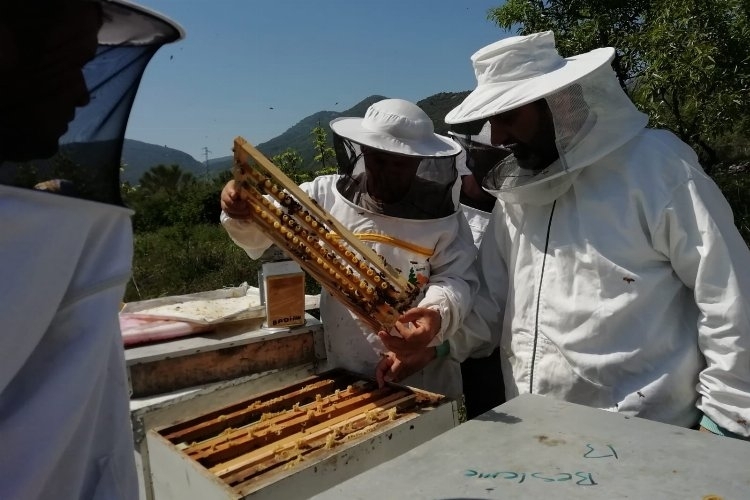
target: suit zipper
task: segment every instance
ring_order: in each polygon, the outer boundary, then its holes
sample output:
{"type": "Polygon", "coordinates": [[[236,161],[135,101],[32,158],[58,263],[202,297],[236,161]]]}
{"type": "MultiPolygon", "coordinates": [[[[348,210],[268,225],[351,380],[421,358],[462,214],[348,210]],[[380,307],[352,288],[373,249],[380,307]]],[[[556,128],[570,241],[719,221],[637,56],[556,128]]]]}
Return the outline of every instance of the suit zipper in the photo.
{"type": "Polygon", "coordinates": [[[535,324],[533,346],[529,387],[529,393],[533,393],[533,387],[534,371],[537,349],[537,343],[539,332],[538,328],[542,285],[547,255],[548,251],[552,220],[556,203],[556,199],[552,205],[548,223],[547,231],[546,235],[544,252],[536,302],[535,324]]]}

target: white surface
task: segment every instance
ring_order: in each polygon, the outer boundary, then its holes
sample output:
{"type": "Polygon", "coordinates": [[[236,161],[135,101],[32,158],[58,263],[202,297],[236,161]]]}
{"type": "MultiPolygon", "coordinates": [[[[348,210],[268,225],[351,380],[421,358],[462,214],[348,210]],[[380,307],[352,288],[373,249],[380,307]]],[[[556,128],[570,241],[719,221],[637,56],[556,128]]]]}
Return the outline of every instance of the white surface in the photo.
{"type": "Polygon", "coordinates": [[[313,498],[322,499],[444,498],[484,499],[488,498],[579,499],[650,498],[683,500],[709,498],[734,499],[747,498],[750,493],[750,475],[748,471],[750,443],[568,403],[534,395],[522,395],[394,459],[340,484],[313,498]]]}
{"type": "MultiPolygon", "coordinates": [[[[241,286],[185,295],[172,296],[128,303],[124,306],[120,312],[129,314],[134,317],[140,317],[158,319],[167,319],[204,324],[216,324],[224,322],[264,317],[265,309],[261,302],[259,288],[245,284],[241,286]]],[[[319,303],[319,295],[305,295],[305,310],[316,309],[319,303]]]]}

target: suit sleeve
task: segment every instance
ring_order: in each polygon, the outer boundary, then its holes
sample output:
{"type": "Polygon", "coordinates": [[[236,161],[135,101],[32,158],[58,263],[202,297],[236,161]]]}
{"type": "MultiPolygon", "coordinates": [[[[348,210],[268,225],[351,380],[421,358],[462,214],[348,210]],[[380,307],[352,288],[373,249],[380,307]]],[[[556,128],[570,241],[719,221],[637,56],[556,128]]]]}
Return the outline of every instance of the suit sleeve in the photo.
{"type": "Polygon", "coordinates": [[[501,251],[505,247],[502,223],[503,213],[500,204],[496,205],[481,243],[477,260],[479,287],[473,306],[464,321],[460,330],[451,340],[451,356],[461,362],[470,356],[479,357],[487,356],[499,345],[508,290],[508,273],[506,264],[501,251]]]}
{"type": "Polygon", "coordinates": [[[720,427],[742,436],[750,436],[750,312],[750,251],[736,228],[730,207],[720,191],[710,178],[701,173],[674,190],[671,202],[665,209],[655,237],[656,247],[669,256],[675,273],[691,291],[699,311],[697,327],[699,348],[705,358],[706,366],[700,373],[697,388],[700,395],[696,406],[720,427]]]}
{"type": "MultiPolygon", "coordinates": [[[[258,225],[250,219],[234,219],[230,217],[222,211],[220,215],[220,222],[234,243],[244,250],[251,259],[258,259],[272,245],[273,240],[266,236],[258,225]]],[[[315,183],[303,183],[299,187],[314,199],[315,197],[315,183]]]]}
{"type": "Polygon", "coordinates": [[[470,229],[463,215],[457,212],[455,216],[455,231],[448,232],[438,245],[432,258],[430,280],[425,289],[425,297],[419,302],[419,307],[431,307],[440,311],[442,320],[440,331],[430,345],[436,345],[453,336],[469,311],[478,288],[478,277],[475,265],[476,251],[470,229]]]}

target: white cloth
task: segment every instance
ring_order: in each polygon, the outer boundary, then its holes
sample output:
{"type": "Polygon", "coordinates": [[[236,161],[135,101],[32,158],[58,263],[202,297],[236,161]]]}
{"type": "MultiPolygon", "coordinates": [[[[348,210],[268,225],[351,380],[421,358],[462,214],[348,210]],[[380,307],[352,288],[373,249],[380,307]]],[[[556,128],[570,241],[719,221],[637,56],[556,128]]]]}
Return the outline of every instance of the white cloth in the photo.
{"type": "MultiPolygon", "coordinates": [[[[423,288],[414,306],[435,307],[442,315],[441,331],[432,343],[437,344],[453,335],[470,308],[478,283],[474,264],[476,253],[466,221],[458,211],[443,219],[419,220],[395,218],[371,213],[349,202],[339,194],[335,187],[337,176],[321,176],[308,183],[303,183],[300,187],[334,217],[406,276],[413,276],[423,288]]],[[[327,354],[330,364],[373,377],[380,355],[385,349],[379,338],[327,292],[321,294],[321,316],[324,326],[327,354]]],[[[420,373],[415,374],[403,383],[454,397],[462,394],[459,363],[449,357],[434,360],[420,373]]],[[[230,219],[222,213],[222,222],[232,239],[253,258],[258,258],[271,242],[253,222],[230,219]]]]}
{"type": "Polygon", "coordinates": [[[490,220],[490,213],[475,208],[467,205],[461,204],[460,208],[470,228],[475,246],[479,248],[480,245],[487,226],[490,220]]]}
{"type": "Polygon", "coordinates": [[[138,492],[123,351],[117,313],[131,269],[132,239],[129,210],[104,204],[0,185],[0,276],[0,429],[0,499],[136,499],[138,492]]]}
{"type": "Polygon", "coordinates": [[[582,170],[570,189],[553,203],[538,206],[498,201],[479,253],[481,284],[474,311],[464,324],[466,342],[478,344],[500,340],[507,397],[530,391],[578,403],[682,426],[695,425],[701,411],[725,429],[744,436],[750,435],[750,405],[750,252],[735,227],[730,207],[713,181],[702,170],[693,151],[669,132],[644,129],[626,144],[582,170]]]}
{"type": "Polygon", "coordinates": [[[477,87],[456,107],[446,114],[445,123],[452,124],[465,123],[487,118],[519,107],[549,95],[580,80],[599,68],[607,66],[615,56],[615,49],[611,47],[600,48],[567,58],[562,58],[557,51],[553,31],[545,31],[522,36],[507,37],[481,48],[470,57],[477,81],[477,87]]]}
{"type": "MultiPolygon", "coordinates": [[[[495,346],[489,337],[485,338],[476,339],[472,337],[472,332],[460,332],[449,339],[451,357],[460,362],[464,362],[468,357],[483,358],[489,356],[495,348],[495,346]]],[[[489,222],[491,214],[467,205],[461,204],[460,208],[471,230],[475,247],[479,248],[489,222]]]]}

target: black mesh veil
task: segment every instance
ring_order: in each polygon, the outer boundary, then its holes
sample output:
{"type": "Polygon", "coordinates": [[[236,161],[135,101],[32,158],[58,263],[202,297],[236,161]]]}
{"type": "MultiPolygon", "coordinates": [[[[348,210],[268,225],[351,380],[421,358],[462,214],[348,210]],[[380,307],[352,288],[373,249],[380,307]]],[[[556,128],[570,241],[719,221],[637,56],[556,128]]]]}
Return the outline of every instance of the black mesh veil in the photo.
{"type": "MultiPolygon", "coordinates": [[[[441,218],[450,215],[456,211],[459,186],[457,182],[456,156],[430,157],[415,157],[378,150],[374,153],[386,153],[417,164],[416,173],[410,180],[403,195],[389,201],[385,202],[372,195],[372,188],[368,189],[368,183],[371,187],[382,175],[378,165],[368,159],[368,155],[363,153],[363,146],[333,132],[333,139],[340,177],[337,183],[338,192],[351,202],[372,212],[395,217],[420,220],[441,218]]],[[[397,190],[395,179],[384,178],[379,181],[397,190]]],[[[399,171],[388,175],[400,175],[399,171]]]]}
{"type": "Polygon", "coordinates": [[[495,147],[489,144],[489,138],[481,136],[477,133],[473,134],[466,130],[458,127],[452,126],[448,135],[454,140],[461,145],[465,152],[465,165],[468,169],[474,175],[478,182],[482,181],[490,171],[510,153],[507,149],[495,147]]]}
{"type": "Polygon", "coordinates": [[[74,119],[70,122],[67,132],[60,138],[60,151],[51,158],[21,162],[7,162],[0,164],[0,183],[25,188],[46,188],[51,185],[66,186],[60,193],[111,204],[121,204],[119,175],[121,154],[128,117],[143,73],[152,56],[163,45],[181,38],[182,32],[178,26],[156,14],[130,8],[117,3],[103,2],[105,22],[100,32],[98,49],[95,57],[84,66],[83,73],[91,97],[87,106],[77,108],[74,119]]]}

